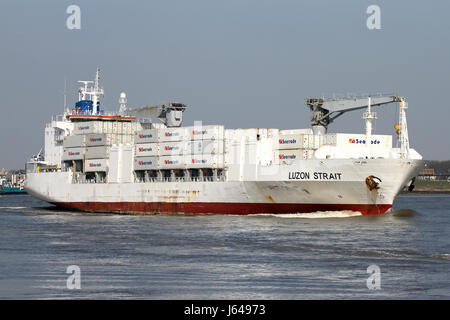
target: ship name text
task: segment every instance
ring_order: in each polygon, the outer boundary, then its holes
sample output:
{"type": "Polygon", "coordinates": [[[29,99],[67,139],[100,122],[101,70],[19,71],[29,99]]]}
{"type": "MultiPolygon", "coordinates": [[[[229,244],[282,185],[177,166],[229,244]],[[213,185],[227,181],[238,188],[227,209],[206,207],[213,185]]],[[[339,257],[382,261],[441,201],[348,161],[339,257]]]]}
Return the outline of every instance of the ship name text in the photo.
{"type": "Polygon", "coordinates": [[[342,173],[337,173],[317,172],[309,173],[311,172],[304,172],[296,171],[294,172],[289,172],[288,179],[291,180],[341,180],[342,173]]]}

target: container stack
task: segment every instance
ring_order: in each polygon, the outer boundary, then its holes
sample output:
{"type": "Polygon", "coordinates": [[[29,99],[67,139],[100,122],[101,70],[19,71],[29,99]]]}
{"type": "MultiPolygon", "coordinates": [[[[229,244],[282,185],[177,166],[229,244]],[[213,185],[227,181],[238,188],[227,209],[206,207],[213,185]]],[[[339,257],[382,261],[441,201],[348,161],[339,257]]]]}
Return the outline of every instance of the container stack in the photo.
{"type": "Polygon", "coordinates": [[[279,136],[274,139],[274,153],[275,161],[288,164],[297,159],[308,159],[312,158],[314,151],[324,144],[325,140],[325,135],[316,135],[305,133],[292,133],[293,130],[279,130],[279,136]]]}
{"type": "Polygon", "coordinates": [[[224,140],[224,130],[223,126],[204,126],[200,127],[188,127],[166,128],[142,130],[135,133],[134,139],[135,143],[134,148],[134,170],[161,170],[184,169],[217,168],[223,167],[224,140]]]}
{"type": "Polygon", "coordinates": [[[65,136],[63,142],[63,154],[62,161],[67,162],[70,166],[72,161],[79,161],[85,172],[107,172],[111,146],[122,144],[131,144],[133,141],[134,133],[142,128],[141,124],[137,122],[105,121],[91,121],[75,123],[73,130],[73,135],[65,136]]]}
{"type": "Polygon", "coordinates": [[[106,121],[91,121],[89,122],[80,122],[75,124],[73,132],[74,136],[80,135],[95,134],[106,134],[109,136],[106,138],[110,140],[112,145],[125,144],[133,144],[133,137],[135,132],[140,130],[143,128],[139,122],[106,121]]]}

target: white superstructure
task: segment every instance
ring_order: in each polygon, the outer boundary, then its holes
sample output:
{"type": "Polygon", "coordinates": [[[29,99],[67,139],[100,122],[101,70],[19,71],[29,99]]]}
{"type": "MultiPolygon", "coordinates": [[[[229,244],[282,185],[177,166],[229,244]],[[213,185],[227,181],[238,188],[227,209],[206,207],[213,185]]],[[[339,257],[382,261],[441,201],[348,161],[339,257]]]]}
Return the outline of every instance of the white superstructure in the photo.
{"type": "Polygon", "coordinates": [[[366,214],[383,213],[389,210],[398,192],[411,181],[422,167],[421,155],[409,146],[405,111],[407,107],[405,99],[395,95],[345,99],[307,99],[307,105],[311,108],[312,129],[281,130],[273,128],[227,129],[220,125],[207,125],[181,126],[182,114],[186,109],[185,105],[177,103],[128,110],[125,92],[120,94],[118,114],[105,114],[100,107],[100,97],[104,94],[98,83],[98,69],[93,87],[87,88],[91,82],[85,81],[74,109],[60,118],[52,120],[45,130],[45,163],[32,163],[28,169],[26,187],[29,193],[45,201],[64,207],[86,211],[132,213],[212,213],[235,214],[268,213],[292,213],[331,210],[354,210],[366,214]],[[398,146],[393,144],[392,136],[373,134],[372,122],[377,118],[371,107],[392,102],[399,102],[400,123],[396,125],[398,146]],[[345,112],[365,108],[366,134],[340,133],[327,133],[328,124],[345,112]],[[150,122],[150,118],[163,120],[150,122]]]}

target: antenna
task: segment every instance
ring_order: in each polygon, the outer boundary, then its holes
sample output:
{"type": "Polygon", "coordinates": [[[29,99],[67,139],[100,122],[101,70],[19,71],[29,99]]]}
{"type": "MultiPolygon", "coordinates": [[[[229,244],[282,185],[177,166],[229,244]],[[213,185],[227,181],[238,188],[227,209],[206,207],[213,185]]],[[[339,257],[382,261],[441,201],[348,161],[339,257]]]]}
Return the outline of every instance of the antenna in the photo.
{"type": "Polygon", "coordinates": [[[65,76],[64,79],[64,110],[63,114],[65,114],[67,110],[67,80],[65,76]]]}
{"type": "Polygon", "coordinates": [[[97,66],[96,73],[95,82],[94,86],[94,90],[97,92],[99,88],[99,74],[100,70],[97,66]]]}
{"type": "Polygon", "coordinates": [[[126,93],[122,92],[120,95],[119,100],[119,104],[120,108],[119,109],[119,113],[123,115],[127,109],[126,105],[127,103],[126,93]]]}

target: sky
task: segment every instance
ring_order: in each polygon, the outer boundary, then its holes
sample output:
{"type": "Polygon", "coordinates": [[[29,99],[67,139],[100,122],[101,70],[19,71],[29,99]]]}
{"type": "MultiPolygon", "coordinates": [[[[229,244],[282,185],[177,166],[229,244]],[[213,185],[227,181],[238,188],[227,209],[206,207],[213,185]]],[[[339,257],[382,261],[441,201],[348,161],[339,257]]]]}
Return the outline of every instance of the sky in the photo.
{"type": "MultiPolygon", "coordinates": [[[[67,104],[72,108],[77,98],[78,80],[93,80],[97,66],[101,71],[101,83],[105,91],[102,107],[111,111],[118,110],[119,92],[127,92],[129,109],[175,101],[187,104],[189,109],[184,113],[184,125],[191,125],[199,119],[205,124],[221,124],[228,128],[305,128],[310,126],[310,114],[304,100],[311,97],[353,94],[395,93],[406,98],[408,102],[407,118],[411,146],[429,160],[450,160],[449,126],[450,108],[447,98],[450,91],[450,36],[450,1],[312,0],[308,1],[290,0],[160,0],[150,1],[42,0],[38,1],[2,0],[0,4],[0,95],[0,168],[23,168],[27,159],[44,146],[44,128],[53,115],[63,113],[64,91],[64,78],[67,82],[67,104]],[[66,11],[70,5],[78,5],[81,14],[80,29],[69,29],[66,22],[70,15],[66,11]],[[380,7],[380,29],[369,29],[366,22],[372,16],[366,12],[370,4],[380,7]]],[[[375,110],[379,116],[374,125],[374,134],[394,134],[398,104],[388,104],[375,110]]],[[[329,132],[364,133],[364,124],[361,110],[345,114],[329,127],[329,132]]]]}

